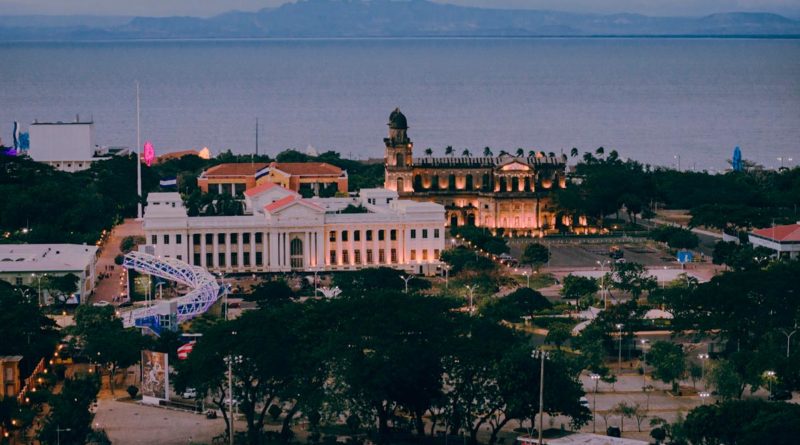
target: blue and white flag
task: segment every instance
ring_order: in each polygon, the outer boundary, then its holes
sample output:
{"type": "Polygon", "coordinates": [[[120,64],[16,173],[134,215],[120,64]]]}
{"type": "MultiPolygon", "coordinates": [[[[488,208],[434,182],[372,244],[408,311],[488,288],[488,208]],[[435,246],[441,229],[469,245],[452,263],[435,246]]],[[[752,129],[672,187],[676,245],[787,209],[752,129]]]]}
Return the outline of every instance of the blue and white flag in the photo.
{"type": "Polygon", "coordinates": [[[13,125],[13,147],[16,151],[20,149],[20,145],[19,138],[20,134],[19,125],[17,121],[15,121],[13,125]]]}
{"type": "Polygon", "coordinates": [[[170,178],[165,178],[160,180],[160,184],[161,188],[177,188],[177,178],[175,177],[168,177],[170,178]]]}
{"type": "Polygon", "coordinates": [[[264,176],[266,176],[269,172],[269,166],[267,166],[257,171],[255,175],[255,179],[257,180],[264,176]]]}

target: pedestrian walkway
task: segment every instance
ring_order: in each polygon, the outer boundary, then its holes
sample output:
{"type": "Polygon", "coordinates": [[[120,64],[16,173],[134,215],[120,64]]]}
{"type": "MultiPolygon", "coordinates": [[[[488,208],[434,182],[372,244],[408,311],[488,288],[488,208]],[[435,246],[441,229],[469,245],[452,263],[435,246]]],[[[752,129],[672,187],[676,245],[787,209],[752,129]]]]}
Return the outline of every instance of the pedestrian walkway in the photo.
{"type": "Polygon", "coordinates": [[[100,279],[96,287],[92,303],[103,301],[111,303],[118,303],[122,301],[118,297],[127,291],[125,280],[126,272],[122,266],[114,264],[114,259],[121,254],[120,248],[120,244],[123,239],[128,236],[144,236],[142,222],[134,219],[126,219],[123,223],[114,227],[102,249],[96,266],[98,277],[102,274],[104,278],[100,279]]]}

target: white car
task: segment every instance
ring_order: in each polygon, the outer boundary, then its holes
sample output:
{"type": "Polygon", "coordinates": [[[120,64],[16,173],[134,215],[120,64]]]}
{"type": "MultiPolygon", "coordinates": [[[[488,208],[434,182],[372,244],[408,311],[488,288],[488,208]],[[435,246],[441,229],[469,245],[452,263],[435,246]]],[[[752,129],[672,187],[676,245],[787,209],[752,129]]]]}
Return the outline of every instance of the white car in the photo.
{"type": "Polygon", "coordinates": [[[187,399],[195,399],[197,396],[197,392],[195,388],[188,388],[182,393],[182,398],[187,399]]]}
{"type": "Polygon", "coordinates": [[[588,399],[584,396],[582,397],[580,397],[579,402],[583,407],[589,408],[589,403],[588,399]]]}
{"type": "Polygon", "coordinates": [[[107,301],[99,301],[94,303],[93,302],[93,306],[98,307],[103,307],[108,306],[112,303],[110,303],[107,301]]]}

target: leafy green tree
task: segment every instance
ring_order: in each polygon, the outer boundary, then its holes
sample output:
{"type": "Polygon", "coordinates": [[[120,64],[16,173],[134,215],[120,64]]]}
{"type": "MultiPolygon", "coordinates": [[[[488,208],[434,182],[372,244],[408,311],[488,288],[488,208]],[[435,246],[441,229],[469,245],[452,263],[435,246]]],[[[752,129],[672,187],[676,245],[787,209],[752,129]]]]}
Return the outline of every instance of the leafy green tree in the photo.
{"type": "Polygon", "coordinates": [[[427,157],[431,157],[433,153],[433,152],[432,148],[429,147],[425,149],[425,154],[427,157]]]}
{"type": "Polygon", "coordinates": [[[555,345],[559,349],[569,340],[572,338],[572,328],[570,324],[564,323],[554,323],[549,329],[545,339],[546,343],[555,345]]]}
{"type": "Polygon", "coordinates": [[[284,280],[280,279],[275,280],[265,281],[260,283],[256,286],[248,293],[244,295],[244,299],[248,301],[255,301],[260,308],[272,305],[281,304],[289,302],[297,296],[284,280]]]}
{"type": "Polygon", "coordinates": [[[546,264],[549,260],[551,255],[550,250],[545,246],[539,243],[531,243],[526,246],[520,259],[520,263],[530,265],[538,271],[542,265],[546,264]]]}
{"type": "Polygon", "coordinates": [[[41,283],[42,289],[47,291],[58,302],[60,306],[65,306],[70,297],[79,290],[78,283],[79,285],[80,278],[74,274],[70,273],[63,275],[48,275],[41,279],[41,283]]]}
{"type": "Polygon", "coordinates": [[[599,289],[599,287],[596,279],[590,277],[586,277],[569,274],[562,281],[562,288],[560,292],[563,298],[568,299],[573,299],[577,300],[587,296],[595,295],[599,289]]]}
{"type": "MultiPolygon", "coordinates": [[[[334,284],[342,290],[342,295],[348,296],[362,293],[366,290],[377,289],[400,291],[405,290],[405,282],[401,277],[409,275],[408,274],[393,268],[383,267],[368,268],[357,271],[340,273],[335,275],[333,280],[334,284]]],[[[408,284],[409,291],[415,292],[421,290],[428,289],[432,286],[424,277],[415,277],[409,281],[408,284]]]]}
{"type": "Polygon", "coordinates": [[[771,403],[761,400],[747,400],[743,401],[728,401],[713,405],[703,405],[692,410],[688,415],[683,426],[687,437],[691,443],[753,445],[765,443],[765,440],[774,445],[784,445],[795,444],[800,434],[800,406],[788,403],[771,403]]]}
{"type": "Polygon", "coordinates": [[[648,271],[643,265],[632,262],[616,263],[613,268],[611,285],[615,288],[624,292],[628,292],[637,300],[644,292],[650,292],[657,287],[657,282],[655,278],[649,275],[648,271]]]}
{"type": "Polygon", "coordinates": [[[468,249],[462,245],[455,248],[446,250],[441,253],[441,260],[450,265],[450,272],[451,276],[459,273],[464,270],[481,271],[493,271],[497,269],[497,264],[491,260],[468,249]]]}
{"type": "Polygon", "coordinates": [[[20,287],[16,288],[4,281],[0,281],[0,339],[0,355],[22,355],[21,370],[24,375],[29,375],[39,360],[51,355],[60,337],[56,324],[51,318],[45,316],[35,300],[20,298],[20,287]]]}
{"type": "Polygon", "coordinates": [[[520,317],[528,315],[529,316],[539,311],[552,308],[552,303],[538,291],[523,287],[501,298],[493,298],[480,308],[480,314],[488,319],[496,321],[505,320],[514,322],[519,321],[520,317]]]}
{"type": "Polygon", "coordinates": [[[94,416],[90,411],[91,404],[95,402],[100,388],[100,381],[95,375],[81,378],[66,379],[60,393],[52,395],[48,403],[50,409],[38,434],[38,440],[48,444],[56,444],[59,438],[62,444],[81,444],[86,443],[87,437],[92,431],[92,420],[94,416]]]}
{"type": "Polygon", "coordinates": [[[736,369],[733,363],[727,360],[720,360],[712,366],[708,375],[708,382],[714,388],[720,398],[724,400],[740,399],[745,389],[746,383],[736,369]]]}
{"type": "Polygon", "coordinates": [[[666,243],[670,248],[677,249],[695,249],[699,244],[699,238],[693,233],[690,230],[679,227],[671,226],[660,226],[651,230],[650,237],[657,241],[666,243]]]}
{"type": "Polygon", "coordinates": [[[658,341],[653,344],[647,356],[647,363],[653,367],[653,377],[666,383],[672,383],[673,391],[677,391],[677,381],[685,376],[686,370],[686,360],[681,346],[670,342],[658,341]]]}
{"type": "Polygon", "coordinates": [[[454,150],[452,146],[447,146],[445,149],[445,155],[448,156],[453,156],[454,152],[454,150]]]}

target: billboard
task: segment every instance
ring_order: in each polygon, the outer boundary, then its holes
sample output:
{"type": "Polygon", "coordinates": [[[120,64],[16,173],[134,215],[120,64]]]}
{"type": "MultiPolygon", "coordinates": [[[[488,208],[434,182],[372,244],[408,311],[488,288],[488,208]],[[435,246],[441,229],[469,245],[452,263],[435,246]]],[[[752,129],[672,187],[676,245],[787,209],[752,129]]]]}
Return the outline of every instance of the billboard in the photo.
{"type": "Polygon", "coordinates": [[[141,365],[142,369],[141,388],[143,399],[143,403],[158,404],[160,400],[168,400],[168,391],[169,387],[168,376],[168,354],[164,353],[145,350],[142,351],[141,365]]]}

